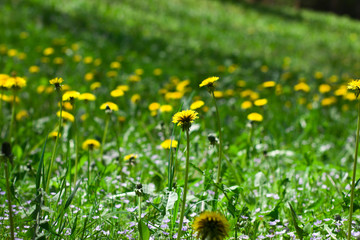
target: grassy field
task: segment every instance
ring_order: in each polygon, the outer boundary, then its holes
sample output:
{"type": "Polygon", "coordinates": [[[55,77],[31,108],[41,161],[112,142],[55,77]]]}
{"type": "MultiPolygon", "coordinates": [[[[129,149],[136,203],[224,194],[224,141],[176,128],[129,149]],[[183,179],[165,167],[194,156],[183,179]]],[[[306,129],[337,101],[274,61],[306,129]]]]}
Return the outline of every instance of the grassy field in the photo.
{"type": "MultiPolygon", "coordinates": [[[[196,239],[209,230],[200,228],[195,218],[205,211],[217,211],[226,234],[219,235],[218,239],[299,239],[346,239],[349,215],[350,194],[356,135],[357,101],[355,94],[346,88],[349,82],[360,75],[360,61],[359,22],[345,17],[286,8],[273,8],[230,1],[203,0],[91,1],[18,0],[0,2],[0,137],[2,146],[0,188],[0,239],[11,239],[12,219],[17,239],[177,239],[182,213],[185,217],[180,239],[196,239]],[[191,108],[199,114],[191,125],[188,145],[186,129],[173,123],[173,114],[191,108]],[[219,77],[213,89],[198,85],[211,75],[219,77]],[[64,81],[58,86],[50,85],[49,80],[61,77],[64,81]],[[168,138],[179,144],[169,149],[164,142],[168,138]],[[10,216],[8,208],[10,199],[14,214],[10,216]],[[189,179],[185,177],[189,159],[189,179]],[[218,162],[219,155],[222,159],[220,174],[218,162]],[[10,155],[6,143],[10,143],[12,150],[10,155]],[[188,197],[183,201],[184,191],[188,197]]],[[[360,192],[356,187],[355,194],[352,236],[356,239],[360,234],[360,192]]]]}

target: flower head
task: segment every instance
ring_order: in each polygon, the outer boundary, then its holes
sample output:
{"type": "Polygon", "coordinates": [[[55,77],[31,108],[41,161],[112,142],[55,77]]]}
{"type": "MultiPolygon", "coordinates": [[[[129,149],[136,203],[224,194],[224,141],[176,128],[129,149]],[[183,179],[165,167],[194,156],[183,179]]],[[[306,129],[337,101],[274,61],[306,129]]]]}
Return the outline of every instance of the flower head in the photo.
{"type": "Polygon", "coordinates": [[[357,98],[358,97],[360,92],[360,79],[356,79],[358,80],[352,80],[352,81],[348,83],[348,89],[353,90],[355,90],[355,94],[357,98]]]}
{"type": "Polygon", "coordinates": [[[48,136],[50,138],[54,139],[55,140],[58,136],[58,134],[60,138],[61,137],[61,133],[56,132],[58,131],[52,131],[54,132],[50,132],[48,136]]]}
{"type": "Polygon", "coordinates": [[[104,103],[100,106],[101,111],[102,110],[105,110],[118,111],[119,109],[117,105],[118,104],[116,104],[112,102],[106,102],[104,103]]]}
{"type": "Polygon", "coordinates": [[[190,105],[190,109],[195,110],[202,107],[205,103],[201,100],[198,100],[194,102],[190,105]]]}
{"type": "Polygon", "coordinates": [[[207,86],[209,91],[212,92],[214,91],[215,85],[214,83],[220,78],[218,77],[212,76],[214,77],[210,77],[204,80],[200,83],[199,87],[207,86]]]}
{"type": "Polygon", "coordinates": [[[176,124],[176,122],[178,126],[182,126],[183,131],[184,130],[188,130],[190,128],[191,124],[194,120],[198,118],[198,114],[196,111],[190,110],[185,110],[175,114],[173,117],[173,121],[172,122],[176,124]]]}
{"type": "Polygon", "coordinates": [[[64,80],[61,78],[56,78],[49,80],[49,83],[55,86],[56,90],[60,90],[61,88],[61,84],[64,80]]]}
{"type": "Polygon", "coordinates": [[[208,239],[211,240],[221,240],[225,239],[228,235],[229,229],[229,224],[227,220],[224,216],[219,213],[215,212],[211,212],[205,211],[195,218],[195,220],[193,224],[194,231],[197,232],[197,236],[202,240],[208,239]]]}
{"type": "Polygon", "coordinates": [[[120,97],[124,95],[124,91],[120,89],[116,89],[112,91],[111,90],[110,95],[113,97],[120,97]]]}
{"type": "Polygon", "coordinates": [[[26,80],[24,78],[18,77],[14,76],[16,77],[12,77],[8,78],[6,82],[5,83],[5,87],[9,89],[12,89],[17,90],[22,88],[26,86],[26,80]]]}
{"type": "Polygon", "coordinates": [[[82,148],[85,150],[92,150],[96,148],[99,148],[100,146],[100,142],[94,139],[88,139],[84,141],[82,145],[82,148]]]}
{"type": "Polygon", "coordinates": [[[95,101],[96,97],[94,94],[88,93],[82,93],[84,94],[80,94],[78,98],[80,99],[78,100],[91,101],[95,101]]]}
{"type": "Polygon", "coordinates": [[[79,98],[80,94],[79,92],[75,91],[68,91],[64,93],[62,100],[65,101],[71,101],[69,102],[75,101],[73,100],[79,98]]]}
{"type": "Polygon", "coordinates": [[[251,113],[247,116],[248,120],[252,121],[259,122],[263,121],[263,116],[261,114],[254,112],[252,113],[251,113]]]}
{"type": "Polygon", "coordinates": [[[170,139],[168,139],[166,140],[161,143],[161,147],[164,149],[170,149],[170,147],[173,148],[177,148],[178,144],[178,141],[170,139]]]}
{"type": "MultiPolygon", "coordinates": [[[[63,119],[66,120],[71,121],[69,122],[74,122],[75,118],[74,117],[71,113],[64,111],[63,110],[61,114],[63,119]]],[[[60,111],[58,111],[57,114],[58,117],[60,117],[60,111]]]]}

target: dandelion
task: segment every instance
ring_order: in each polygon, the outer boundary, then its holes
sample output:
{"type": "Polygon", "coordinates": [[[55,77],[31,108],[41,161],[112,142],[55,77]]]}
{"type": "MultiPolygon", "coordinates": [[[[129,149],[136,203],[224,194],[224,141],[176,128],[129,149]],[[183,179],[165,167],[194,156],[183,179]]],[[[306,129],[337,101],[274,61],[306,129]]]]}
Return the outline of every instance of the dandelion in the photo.
{"type": "Polygon", "coordinates": [[[298,84],[294,86],[294,90],[297,91],[309,92],[310,90],[310,89],[309,85],[304,82],[302,82],[298,83],[298,84]]]}
{"type": "Polygon", "coordinates": [[[100,147],[100,142],[94,139],[88,139],[84,141],[82,145],[82,149],[85,150],[91,150],[96,149],[100,147]]]}
{"type": "Polygon", "coordinates": [[[78,98],[79,100],[83,100],[87,102],[88,101],[95,101],[96,97],[94,94],[88,93],[82,93],[84,94],[80,94],[78,98]]]}
{"type": "Polygon", "coordinates": [[[41,70],[40,69],[38,66],[34,65],[29,67],[29,72],[32,73],[37,73],[41,70]]]}
{"type": "Polygon", "coordinates": [[[248,117],[247,115],[248,120],[255,122],[259,122],[263,121],[263,116],[261,114],[254,112],[249,114],[248,113],[248,117]]]}
{"type": "Polygon", "coordinates": [[[161,105],[159,103],[155,102],[151,103],[148,107],[148,108],[151,112],[159,110],[159,109],[161,105]]]}
{"type": "Polygon", "coordinates": [[[106,115],[104,132],[101,145],[100,148],[100,156],[103,161],[103,147],[105,144],[108,128],[111,115],[112,111],[117,111],[119,110],[118,106],[114,103],[110,102],[104,102],[100,107],[101,110],[105,110],[106,115]]]}
{"type": "Polygon", "coordinates": [[[124,92],[129,91],[129,86],[127,85],[120,85],[116,87],[118,88],[116,89],[119,89],[123,91],[124,92]]]}
{"type": "Polygon", "coordinates": [[[186,132],[187,143],[186,154],[185,178],[184,183],[184,189],[182,203],[178,233],[177,239],[180,240],[185,210],[186,199],[187,193],[188,183],[189,165],[190,147],[190,143],[189,130],[194,120],[198,118],[198,113],[192,110],[185,110],[175,114],[173,117],[173,121],[172,122],[182,127],[182,130],[186,132]]]}
{"type": "Polygon", "coordinates": [[[162,69],[158,68],[156,68],[155,70],[154,68],[153,74],[156,76],[160,76],[162,73],[162,69]]]}
{"type": "Polygon", "coordinates": [[[321,84],[319,87],[319,92],[322,93],[326,93],[331,91],[331,86],[327,84],[321,84]]]}
{"type": "Polygon", "coordinates": [[[61,90],[61,82],[62,84],[64,80],[61,78],[55,78],[49,81],[51,85],[54,85],[56,90],[58,91],[61,90]]]}
{"type": "MultiPolygon", "coordinates": [[[[358,102],[358,117],[356,135],[355,155],[354,159],[353,170],[352,180],[351,189],[350,206],[349,215],[349,219],[348,234],[347,239],[350,240],[351,238],[352,217],[353,213],[353,209],[354,193],[356,176],[356,172],[358,157],[359,134],[360,130],[360,102],[358,102]]],[[[352,80],[348,85],[348,89],[356,91],[355,92],[356,98],[358,98],[360,91],[360,81],[359,79],[357,80],[352,80]]]]}
{"type": "Polygon", "coordinates": [[[161,143],[161,147],[164,149],[177,148],[178,144],[178,141],[170,139],[168,139],[166,140],[161,143]]]}
{"type": "Polygon", "coordinates": [[[215,82],[220,78],[218,77],[210,77],[204,80],[200,83],[199,87],[207,86],[209,91],[211,92],[214,91],[215,86],[215,82]]]}
{"type": "Polygon", "coordinates": [[[73,117],[75,116],[70,113],[65,111],[60,112],[59,110],[57,113],[57,116],[60,118],[61,117],[65,120],[72,122],[74,122],[75,118],[73,117]]]}
{"type": "Polygon", "coordinates": [[[101,111],[102,110],[108,110],[110,109],[112,111],[118,111],[119,109],[118,105],[112,102],[106,102],[104,103],[100,106],[101,111]]]}
{"type": "Polygon", "coordinates": [[[61,133],[60,133],[57,131],[53,131],[49,133],[48,136],[48,137],[53,139],[55,140],[58,138],[56,137],[61,137],[61,133]]]}
{"type": "Polygon", "coordinates": [[[229,231],[229,225],[228,221],[224,216],[219,213],[215,212],[211,212],[205,211],[195,218],[194,222],[192,227],[197,234],[198,238],[202,240],[221,240],[225,239],[228,235],[229,231]]]}
{"type": "Polygon", "coordinates": [[[199,100],[194,102],[190,105],[190,109],[193,110],[195,110],[201,108],[203,106],[204,106],[205,103],[201,100],[199,100]]]}
{"type": "Polygon", "coordinates": [[[90,89],[93,91],[101,87],[101,83],[99,82],[95,82],[90,85],[90,89]]]}
{"type": "Polygon", "coordinates": [[[54,49],[50,47],[49,48],[45,48],[43,52],[44,55],[47,56],[52,55],[54,53],[54,49]]]}
{"type": "Polygon", "coordinates": [[[245,110],[248,109],[252,107],[252,102],[250,101],[245,101],[241,104],[241,108],[245,110]]]}
{"type": "Polygon", "coordinates": [[[90,72],[88,74],[87,72],[84,76],[85,81],[89,81],[93,80],[94,76],[94,74],[90,72]]]}
{"type": "Polygon", "coordinates": [[[119,62],[115,61],[113,62],[111,62],[110,67],[112,69],[120,69],[121,68],[121,64],[119,62]]]}
{"type": "Polygon", "coordinates": [[[276,86],[276,82],[274,81],[267,81],[265,82],[261,85],[265,88],[271,88],[276,86]]]}
{"type": "Polygon", "coordinates": [[[263,106],[267,104],[268,102],[268,100],[264,98],[265,99],[256,99],[258,100],[254,101],[254,105],[257,106],[263,106]]]}
{"type": "Polygon", "coordinates": [[[134,94],[133,96],[132,94],[131,101],[131,102],[135,104],[136,103],[140,101],[141,100],[141,96],[138,94],[134,94]]]}
{"type": "Polygon", "coordinates": [[[62,99],[64,101],[70,101],[72,104],[76,98],[77,99],[80,95],[80,93],[76,91],[68,91],[64,93],[62,99]]]}
{"type": "Polygon", "coordinates": [[[28,117],[29,117],[29,115],[27,111],[26,110],[23,110],[19,111],[16,115],[16,120],[19,121],[20,121],[28,117]]]}
{"type": "Polygon", "coordinates": [[[161,105],[160,108],[160,112],[172,112],[173,111],[173,107],[170,105],[161,105]]]}
{"type": "Polygon", "coordinates": [[[120,89],[116,89],[110,92],[110,94],[111,96],[117,98],[115,97],[120,97],[124,95],[124,91],[120,89]]]}
{"type": "Polygon", "coordinates": [[[9,89],[16,90],[22,89],[22,88],[26,86],[26,80],[24,78],[15,76],[16,77],[12,77],[8,78],[5,84],[5,87],[9,89]]]}

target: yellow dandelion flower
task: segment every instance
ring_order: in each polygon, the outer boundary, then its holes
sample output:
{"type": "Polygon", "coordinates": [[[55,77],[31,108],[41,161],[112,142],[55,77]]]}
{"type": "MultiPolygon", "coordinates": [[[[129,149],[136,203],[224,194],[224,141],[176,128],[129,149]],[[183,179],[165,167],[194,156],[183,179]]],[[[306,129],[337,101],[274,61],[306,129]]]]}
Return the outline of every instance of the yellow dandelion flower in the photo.
{"type": "Polygon", "coordinates": [[[228,72],[231,73],[232,73],[238,69],[238,66],[234,64],[230,65],[228,68],[228,72]]]}
{"type": "Polygon", "coordinates": [[[104,110],[109,109],[113,111],[117,111],[119,110],[118,105],[112,102],[106,102],[104,103],[100,106],[101,111],[102,110],[104,110]]]}
{"type": "Polygon", "coordinates": [[[93,80],[94,76],[94,74],[90,72],[88,74],[87,72],[84,76],[85,81],[89,81],[93,80]]]}
{"type": "Polygon", "coordinates": [[[207,86],[210,91],[213,91],[215,87],[214,83],[220,78],[218,77],[212,76],[214,77],[210,77],[202,81],[199,85],[199,87],[207,86]]]}
{"type": "Polygon", "coordinates": [[[96,58],[94,61],[94,66],[100,66],[102,62],[103,61],[99,58],[96,58]]]}
{"type": "Polygon", "coordinates": [[[248,113],[247,119],[248,117],[248,120],[256,122],[260,122],[263,121],[263,116],[261,114],[254,112],[249,114],[248,113]]]}
{"type": "Polygon", "coordinates": [[[258,99],[254,101],[254,105],[257,106],[263,106],[267,104],[268,102],[268,100],[264,98],[265,99],[258,99]]]}
{"type": "Polygon", "coordinates": [[[44,55],[47,56],[52,55],[54,53],[54,49],[50,47],[46,48],[45,48],[43,52],[44,55]]]}
{"type": "Polygon", "coordinates": [[[153,74],[156,76],[160,76],[162,73],[162,69],[158,68],[156,68],[155,70],[154,68],[153,74]]]}
{"type": "Polygon", "coordinates": [[[93,57],[89,56],[86,56],[83,61],[85,64],[89,64],[93,62],[93,57]]]}
{"type": "Polygon", "coordinates": [[[99,82],[95,82],[91,84],[90,87],[91,90],[95,90],[101,87],[101,83],[99,82]]]}
{"type": "Polygon", "coordinates": [[[317,79],[322,79],[323,77],[323,73],[319,71],[318,71],[314,73],[314,77],[317,79]]]}
{"type": "Polygon", "coordinates": [[[124,161],[129,161],[137,159],[138,156],[135,154],[130,154],[125,156],[124,157],[124,161]]]}
{"type": "Polygon", "coordinates": [[[333,83],[337,82],[339,79],[340,78],[336,75],[331,75],[333,76],[330,76],[328,80],[333,83]]]}
{"type": "Polygon", "coordinates": [[[245,110],[246,109],[248,109],[252,107],[252,102],[250,101],[245,101],[241,104],[241,108],[245,110]]]}
{"type": "Polygon", "coordinates": [[[294,90],[297,91],[309,92],[310,90],[310,89],[309,85],[304,82],[301,82],[299,83],[294,86],[294,90]]]}
{"type": "Polygon", "coordinates": [[[160,108],[160,112],[172,112],[173,111],[173,107],[170,105],[161,105],[160,108]]]}
{"type": "Polygon", "coordinates": [[[139,68],[135,70],[135,74],[140,75],[142,75],[144,72],[144,70],[140,68],[139,68]]]}
{"type": "MultiPolygon", "coordinates": [[[[67,120],[71,122],[74,122],[75,118],[74,117],[71,113],[64,111],[62,111],[62,118],[65,120],[67,120]]],[[[60,117],[60,111],[58,111],[57,114],[58,117],[60,117]]]]}
{"type": "Polygon", "coordinates": [[[118,72],[116,71],[108,71],[106,74],[106,76],[110,78],[114,78],[114,77],[118,76],[118,72]]]}
{"type": "Polygon", "coordinates": [[[269,68],[268,66],[264,65],[262,65],[260,69],[261,72],[266,73],[268,72],[269,68]]]}
{"type": "Polygon", "coordinates": [[[155,111],[159,110],[159,109],[161,105],[159,103],[155,102],[151,103],[148,107],[148,109],[151,111],[155,111]]]}
{"type": "Polygon", "coordinates": [[[46,86],[45,93],[49,94],[53,92],[54,92],[54,88],[49,86],[47,88],[46,86]]]}
{"type": "Polygon", "coordinates": [[[68,91],[64,93],[62,99],[64,101],[73,101],[73,100],[78,98],[80,95],[80,93],[76,91],[68,91]]]}
{"type": "Polygon", "coordinates": [[[319,87],[319,92],[322,93],[326,93],[331,91],[331,86],[327,84],[321,84],[319,87]]]}
{"type": "Polygon", "coordinates": [[[256,92],[252,92],[250,95],[250,99],[254,101],[255,100],[259,98],[259,94],[256,92]]]}
{"type": "Polygon", "coordinates": [[[119,89],[125,92],[128,91],[129,91],[129,86],[127,85],[120,85],[116,87],[118,88],[116,89],[119,89]]]}
{"type": "Polygon", "coordinates": [[[185,91],[187,86],[190,84],[190,80],[186,80],[182,81],[176,85],[176,90],[179,92],[183,92],[185,91]]]}
{"type": "MultiPolygon", "coordinates": [[[[2,100],[6,102],[12,103],[14,99],[14,96],[12,95],[8,96],[6,95],[2,95],[2,100]]],[[[15,99],[15,103],[19,103],[20,101],[19,97],[16,96],[15,99]]]]}
{"type": "Polygon", "coordinates": [[[239,87],[245,87],[246,86],[246,82],[244,80],[241,80],[237,81],[236,85],[239,87]]]}
{"type": "Polygon", "coordinates": [[[41,85],[37,87],[36,92],[40,94],[44,92],[46,87],[42,85],[41,85]]]}
{"type": "Polygon", "coordinates": [[[7,89],[6,84],[7,80],[11,77],[6,74],[0,74],[0,89],[7,89]]]}
{"type": "Polygon", "coordinates": [[[22,88],[26,86],[26,80],[24,78],[20,77],[11,77],[7,79],[5,83],[5,87],[9,89],[12,89],[17,90],[22,88]]]}
{"type": "Polygon", "coordinates": [[[334,95],[337,96],[343,96],[347,94],[347,86],[343,85],[341,85],[336,91],[335,89],[334,95]]]}
{"type": "Polygon", "coordinates": [[[111,62],[110,67],[112,69],[120,69],[121,68],[121,64],[119,62],[115,61],[113,62],[111,62]]]}
{"type": "Polygon", "coordinates": [[[8,56],[11,57],[15,57],[17,55],[18,51],[15,49],[9,49],[7,53],[8,56]]]}
{"type": "Polygon", "coordinates": [[[138,94],[134,94],[133,96],[132,94],[131,101],[131,102],[135,104],[136,103],[140,101],[141,100],[141,96],[138,94]]]}
{"type": "Polygon", "coordinates": [[[49,80],[49,82],[52,86],[53,84],[57,90],[60,90],[61,88],[61,84],[64,80],[60,77],[61,78],[56,78],[49,80]]]}
{"type": "Polygon", "coordinates": [[[225,92],[225,96],[229,97],[234,96],[235,92],[233,89],[227,89],[225,92]]]}
{"type": "Polygon", "coordinates": [[[352,81],[348,83],[348,87],[347,88],[351,90],[360,90],[360,79],[355,79],[357,80],[352,80],[352,81]]]}
{"type": "Polygon", "coordinates": [[[355,99],[357,98],[356,94],[352,93],[353,92],[348,92],[344,97],[344,99],[351,101],[357,100],[355,99]]]}
{"type": "Polygon", "coordinates": [[[124,95],[124,91],[120,89],[116,89],[110,92],[110,94],[111,96],[117,98],[115,97],[120,97],[124,95]]]}
{"type": "Polygon", "coordinates": [[[96,97],[94,94],[88,93],[82,93],[84,94],[80,94],[78,98],[79,100],[90,101],[95,101],[96,97]]]}
{"type": "Polygon", "coordinates": [[[100,142],[94,139],[88,139],[84,141],[82,145],[82,149],[85,150],[91,150],[96,149],[100,147],[100,142]]]}
{"type": "MultiPolygon", "coordinates": [[[[52,131],[54,132],[50,132],[48,135],[48,137],[54,139],[55,141],[56,137],[57,139],[58,133],[57,131],[52,131]]],[[[61,133],[60,132],[59,137],[61,137],[61,133]]]]}
{"type": "Polygon", "coordinates": [[[76,62],[80,62],[82,58],[82,56],[77,54],[73,56],[73,61],[76,62]]]}
{"type": "Polygon", "coordinates": [[[138,82],[142,79],[141,78],[139,75],[133,74],[131,75],[130,75],[128,79],[129,79],[130,82],[138,82]]]}
{"type": "Polygon", "coordinates": [[[59,57],[55,57],[57,58],[54,58],[53,63],[57,65],[60,65],[64,63],[64,62],[63,58],[59,57]]]}
{"type": "Polygon", "coordinates": [[[193,122],[194,122],[194,120],[198,118],[198,114],[196,111],[190,110],[183,110],[183,111],[176,113],[173,117],[173,123],[177,124],[177,126],[181,126],[183,130],[188,130],[193,122]]]}
{"type": "Polygon", "coordinates": [[[161,147],[164,149],[170,149],[170,145],[171,147],[172,148],[177,148],[178,146],[178,141],[170,139],[168,139],[166,140],[161,143],[161,147]]]}
{"type": "Polygon", "coordinates": [[[37,73],[41,70],[40,69],[38,66],[34,65],[33,65],[29,67],[29,72],[32,73],[37,73]]]}
{"type": "Polygon", "coordinates": [[[224,93],[221,91],[215,91],[213,92],[214,94],[215,99],[216,98],[220,98],[224,97],[224,93]]]}
{"type": "Polygon", "coordinates": [[[230,230],[228,221],[224,216],[219,213],[215,212],[211,212],[205,211],[195,218],[194,222],[192,226],[194,230],[197,234],[197,237],[202,240],[222,240],[228,237],[229,230],[230,230]]]}
{"type": "MultiPolygon", "coordinates": [[[[73,105],[69,102],[63,102],[63,105],[64,109],[68,111],[73,110],[73,105]]],[[[58,103],[58,106],[60,106],[60,103],[58,103]]]]}
{"type": "Polygon", "coordinates": [[[274,81],[267,81],[265,82],[261,85],[265,88],[271,88],[276,86],[276,82],[274,81]]]}
{"type": "Polygon", "coordinates": [[[81,115],[80,118],[81,121],[86,121],[87,118],[88,120],[89,114],[85,113],[81,115]]]}
{"type": "Polygon", "coordinates": [[[255,92],[251,91],[253,90],[247,89],[245,90],[244,90],[240,92],[240,96],[243,98],[249,97],[255,92]]]}
{"type": "Polygon", "coordinates": [[[336,103],[337,100],[336,97],[332,96],[333,97],[329,97],[322,99],[321,104],[323,106],[329,106],[335,103],[336,103]]]}
{"type": "Polygon", "coordinates": [[[20,121],[28,117],[29,117],[29,115],[27,111],[26,110],[23,110],[19,111],[16,115],[16,120],[19,121],[20,121]]]}
{"type": "Polygon", "coordinates": [[[201,100],[199,100],[194,102],[190,105],[190,109],[193,110],[195,110],[201,108],[203,106],[204,106],[205,103],[201,100]]]}
{"type": "Polygon", "coordinates": [[[165,95],[165,99],[168,100],[177,100],[182,98],[183,97],[183,93],[181,92],[167,92],[165,95]]]}

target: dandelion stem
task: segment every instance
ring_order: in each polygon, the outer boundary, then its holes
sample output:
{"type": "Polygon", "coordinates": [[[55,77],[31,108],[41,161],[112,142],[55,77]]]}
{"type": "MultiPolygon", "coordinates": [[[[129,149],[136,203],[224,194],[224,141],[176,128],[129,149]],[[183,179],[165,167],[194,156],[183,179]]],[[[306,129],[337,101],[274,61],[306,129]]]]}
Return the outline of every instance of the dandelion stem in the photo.
{"type": "Polygon", "coordinates": [[[59,139],[61,135],[62,121],[62,96],[61,91],[58,91],[60,106],[60,112],[58,126],[59,124],[57,136],[55,142],[54,148],[53,149],[51,158],[50,163],[50,164],[47,175],[46,187],[46,191],[48,194],[50,180],[51,176],[52,169],[55,156],[58,143],[59,139]]]}
{"type": "Polygon", "coordinates": [[[76,113],[75,104],[73,104],[74,106],[74,124],[75,140],[75,166],[74,181],[74,185],[76,185],[77,178],[78,164],[78,133],[77,128],[76,113]]]}
{"type": "Polygon", "coordinates": [[[1,89],[0,100],[0,126],[2,125],[3,115],[2,108],[3,102],[2,104],[3,91],[5,90],[1,89]]]}
{"type": "Polygon", "coordinates": [[[107,133],[109,122],[110,116],[111,115],[107,113],[105,125],[104,134],[102,139],[102,143],[100,147],[100,155],[102,162],[103,160],[103,147],[105,143],[107,133]]]}
{"type": "MultiPolygon", "coordinates": [[[[222,154],[222,135],[220,119],[218,108],[216,100],[214,93],[214,91],[211,92],[212,95],[216,111],[216,118],[217,126],[219,133],[219,153],[218,164],[217,175],[216,184],[220,184],[222,180],[221,176],[221,172],[222,154]]],[[[216,211],[217,207],[218,197],[218,188],[216,187],[215,191],[213,207],[213,211],[216,211]]]]}
{"type": "Polygon", "coordinates": [[[360,101],[358,101],[358,119],[357,123],[356,140],[355,155],[353,169],[352,182],[351,191],[350,204],[349,223],[347,239],[350,240],[351,238],[352,217],[353,211],[354,192],[356,175],[357,162],[358,154],[359,137],[360,127],[360,101]]]}
{"type": "Polygon", "coordinates": [[[11,120],[10,124],[9,137],[9,142],[11,142],[12,138],[13,127],[15,118],[15,111],[16,95],[16,90],[14,90],[13,94],[12,109],[11,120]]]}
{"type": "Polygon", "coordinates": [[[10,226],[11,240],[14,240],[14,225],[13,216],[12,207],[10,191],[10,185],[9,180],[10,176],[9,175],[9,171],[8,167],[9,161],[7,157],[6,156],[4,164],[5,166],[5,170],[6,188],[8,204],[9,216],[10,226]]]}
{"type": "Polygon", "coordinates": [[[87,193],[89,197],[89,202],[90,202],[90,196],[89,196],[90,192],[90,183],[91,179],[90,166],[91,162],[90,157],[90,147],[88,150],[88,193],[87,193]]]}
{"type": "Polygon", "coordinates": [[[182,203],[180,218],[179,226],[178,231],[177,240],[180,240],[184,216],[185,210],[186,200],[188,184],[189,163],[190,144],[189,129],[186,129],[187,145],[186,161],[185,174],[185,179],[183,196],[182,203]]]}

